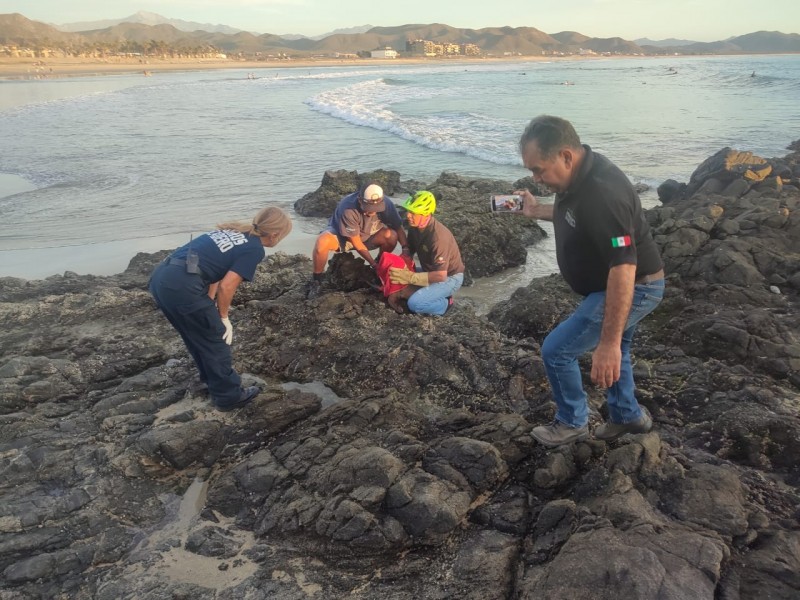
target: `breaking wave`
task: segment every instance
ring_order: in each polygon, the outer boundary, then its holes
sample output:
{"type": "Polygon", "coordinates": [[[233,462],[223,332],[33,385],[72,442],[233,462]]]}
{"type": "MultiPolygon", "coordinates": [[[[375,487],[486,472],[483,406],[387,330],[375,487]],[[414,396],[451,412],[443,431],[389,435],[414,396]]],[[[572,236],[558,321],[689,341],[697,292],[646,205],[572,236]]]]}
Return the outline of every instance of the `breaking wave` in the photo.
{"type": "Polygon", "coordinates": [[[393,110],[392,105],[444,96],[454,97],[463,92],[457,89],[429,89],[400,84],[395,80],[376,79],[322,92],[307,100],[306,104],[313,110],[332,116],[352,124],[386,132],[419,145],[439,151],[458,153],[495,164],[516,166],[521,164],[514,143],[518,127],[513,123],[485,115],[459,111],[444,111],[426,115],[404,115],[393,110]]]}

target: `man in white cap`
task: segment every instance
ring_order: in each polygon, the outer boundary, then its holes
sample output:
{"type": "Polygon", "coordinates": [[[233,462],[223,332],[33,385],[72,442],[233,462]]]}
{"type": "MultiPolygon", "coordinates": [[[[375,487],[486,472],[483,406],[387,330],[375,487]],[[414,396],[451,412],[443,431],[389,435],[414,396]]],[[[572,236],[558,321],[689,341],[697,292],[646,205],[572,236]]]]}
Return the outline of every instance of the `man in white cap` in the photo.
{"type": "Polygon", "coordinates": [[[360,190],[344,197],[337,206],[326,229],[321,232],[316,241],[312,256],[313,268],[313,276],[308,292],[308,297],[313,298],[319,294],[330,252],[355,250],[374,269],[378,264],[369,251],[377,248],[382,252],[392,252],[399,241],[403,249],[407,251],[408,243],[401,218],[394,204],[385,198],[383,190],[377,183],[369,183],[360,190]]]}

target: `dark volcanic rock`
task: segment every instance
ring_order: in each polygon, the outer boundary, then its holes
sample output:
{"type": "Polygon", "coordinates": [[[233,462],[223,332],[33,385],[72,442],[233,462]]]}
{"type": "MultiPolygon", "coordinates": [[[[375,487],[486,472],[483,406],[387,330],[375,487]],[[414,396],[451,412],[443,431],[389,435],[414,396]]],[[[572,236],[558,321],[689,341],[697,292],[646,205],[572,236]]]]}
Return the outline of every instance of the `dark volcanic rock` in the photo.
{"type": "Polygon", "coordinates": [[[378,170],[361,174],[355,171],[338,170],[325,172],[319,189],[304,196],[295,202],[294,208],[297,213],[303,216],[330,217],[339,202],[343,197],[359,190],[365,185],[373,182],[380,184],[386,195],[391,196],[401,191],[400,174],[396,171],[378,170]]]}
{"type": "Polygon", "coordinates": [[[800,168],[796,142],[788,147],[795,152],[785,157],[764,159],[749,152],[743,152],[725,147],[702,163],[691,176],[688,184],[683,184],[671,179],[665,181],[658,188],[658,195],[663,204],[667,204],[678,198],[690,198],[696,194],[719,194],[723,196],[736,198],[746,196],[753,198],[764,195],[774,196],[780,193],[785,185],[791,185],[793,189],[800,186],[800,168]]]}
{"type": "MultiPolygon", "coordinates": [[[[336,256],[324,294],[312,301],[304,299],[309,258],[273,253],[234,297],[235,366],[265,390],[250,406],[231,413],[214,412],[206,396],[196,395],[194,370],[179,337],[156,309],[145,289],[150,270],[166,253],[135,256],[126,272],[112,277],[63,275],[42,281],[0,280],[0,569],[0,598],[344,598],[408,600],[434,598],[638,598],[644,599],[797,598],[800,593],[799,403],[800,190],[783,179],[798,163],[794,154],[768,162],[781,180],[729,194],[716,156],[694,196],[677,195],[668,205],[647,211],[669,273],[665,301],[640,327],[633,348],[638,398],[654,415],[654,431],[607,444],[594,440],[555,450],[540,448],[529,436],[530,427],[552,417],[550,394],[538,350],[544,337],[578,302],[558,276],[537,279],[481,318],[460,302],[443,318],[397,315],[365,284],[363,263],[349,254],[336,256]]],[[[525,247],[541,236],[533,225],[491,216],[485,211],[487,194],[509,192],[532,183],[473,180],[445,172],[428,186],[440,200],[440,218],[456,233],[473,274],[494,272],[524,259],[525,247]]],[[[326,174],[325,189],[361,182],[355,174],[326,174]]],[[[593,425],[604,411],[602,393],[588,386],[593,425]]]]}
{"type": "Polygon", "coordinates": [[[237,555],[241,549],[241,545],[238,541],[227,535],[224,529],[217,527],[207,526],[190,533],[185,544],[187,550],[196,554],[212,557],[231,558],[237,555]]]}
{"type": "Polygon", "coordinates": [[[751,182],[761,181],[772,172],[772,168],[767,161],[748,152],[741,152],[727,147],[722,149],[699,166],[692,175],[688,185],[687,194],[691,195],[700,190],[703,185],[710,181],[717,180],[719,188],[715,190],[707,190],[711,193],[718,192],[724,184],[734,179],[741,177],[751,182]]]}
{"type": "Polygon", "coordinates": [[[687,186],[683,183],[680,183],[672,179],[668,179],[658,186],[657,191],[658,197],[661,202],[666,205],[676,198],[682,196],[685,192],[687,186]]]}

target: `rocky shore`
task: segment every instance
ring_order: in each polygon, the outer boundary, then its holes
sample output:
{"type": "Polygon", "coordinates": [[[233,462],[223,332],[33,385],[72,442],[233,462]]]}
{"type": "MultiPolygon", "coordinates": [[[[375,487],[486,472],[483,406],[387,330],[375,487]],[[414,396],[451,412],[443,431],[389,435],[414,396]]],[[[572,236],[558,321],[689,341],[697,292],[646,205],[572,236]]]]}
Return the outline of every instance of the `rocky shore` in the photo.
{"type": "MultiPolygon", "coordinates": [[[[482,317],[463,299],[443,318],[398,315],[362,282],[362,262],[349,254],[336,257],[330,284],[316,301],[304,297],[311,261],[304,255],[271,254],[234,300],[236,368],[265,388],[254,404],[233,413],[217,413],[196,390],[193,367],[178,336],[158,312],[145,288],[151,268],[168,253],[136,255],[125,272],[108,278],[69,274],[38,281],[0,278],[0,599],[76,598],[197,599],[581,599],[680,600],[793,599],[800,596],[800,150],[796,141],[789,156],[768,160],[726,148],[698,167],[687,186],[667,181],[658,189],[664,205],[646,212],[667,265],[667,294],[660,308],[644,322],[633,347],[638,394],[655,418],[654,431],[607,444],[593,440],[550,451],[534,443],[527,432],[553,415],[539,350],[543,337],[576,301],[559,276],[536,279],[482,317]]],[[[544,233],[534,222],[486,213],[486,195],[533,183],[471,180],[447,173],[425,186],[441,196],[441,218],[457,236],[472,279],[521,264],[544,233]]],[[[366,174],[327,173],[319,190],[297,201],[299,214],[325,214],[342,190],[366,174]]],[[[422,186],[391,172],[375,173],[390,194],[422,186]]],[[[592,425],[604,412],[601,392],[594,390],[592,425]]]]}

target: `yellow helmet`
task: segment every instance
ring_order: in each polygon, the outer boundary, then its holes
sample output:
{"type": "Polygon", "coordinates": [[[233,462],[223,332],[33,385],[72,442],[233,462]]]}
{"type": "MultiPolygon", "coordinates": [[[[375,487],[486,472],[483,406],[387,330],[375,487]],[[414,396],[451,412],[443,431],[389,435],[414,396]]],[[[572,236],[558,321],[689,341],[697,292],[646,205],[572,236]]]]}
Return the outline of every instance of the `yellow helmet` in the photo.
{"type": "Polygon", "coordinates": [[[408,198],[403,205],[403,208],[412,213],[425,216],[433,214],[436,209],[436,201],[434,195],[428,191],[417,191],[414,195],[408,198]]]}

